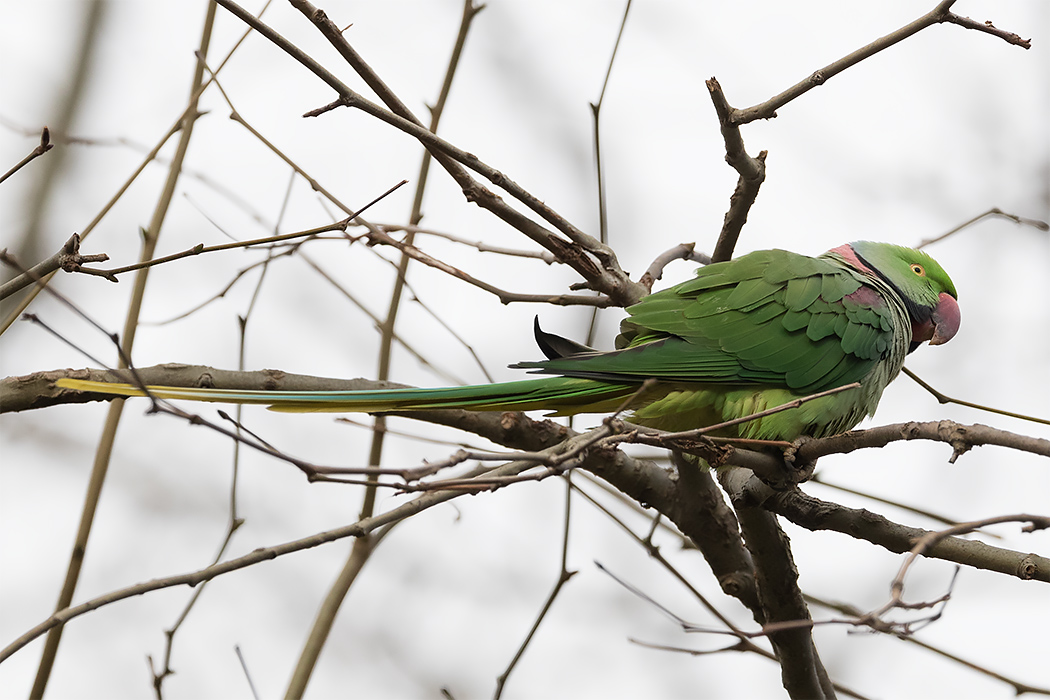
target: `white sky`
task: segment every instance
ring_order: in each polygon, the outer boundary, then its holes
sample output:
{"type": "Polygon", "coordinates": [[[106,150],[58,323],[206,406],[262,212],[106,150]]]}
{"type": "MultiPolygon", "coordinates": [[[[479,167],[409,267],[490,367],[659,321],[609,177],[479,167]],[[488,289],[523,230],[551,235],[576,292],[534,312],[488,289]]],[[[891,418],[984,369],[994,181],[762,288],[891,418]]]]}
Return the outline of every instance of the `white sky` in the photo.
{"type": "MultiPolygon", "coordinates": [[[[781,247],[812,254],[858,238],[913,245],[994,206],[1026,218],[1050,219],[1048,8],[1035,0],[1005,3],[960,1],[955,11],[1033,38],[1031,51],[955,26],[936,26],[861,64],[743,131],[749,152],[769,149],[767,177],[737,251],[781,247]]],[[[657,254],[685,240],[711,251],[734,183],[703,80],[714,75],[738,108],[761,102],[823,66],[929,10],[923,3],[637,1],[634,6],[602,112],[611,242],[635,278],[657,254]]],[[[557,573],[564,487],[553,480],[457,501],[405,522],[382,546],[346,602],[308,690],[310,697],[433,697],[446,685],[458,699],[487,696],[536,614],[557,573]]],[[[585,230],[597,233],[590,102],[597,98],[623,3],[490,0],[474,24],[441,129],[441,135],[507,174],[585,230]]],[[[578,570],[509,683],[505,697],[782,697],[777,667],[760,659],[731,655],[695,658],[638,648],[628,638],[707,649],[725,640],[690,636],[594,568],[597,560],[690,620],[708,622],[688,593],[599,514],[575,500],[570,565],[578,570]]],[[[148,579],[202,568],[213,557],[228,518],[229,445],[219,437],[163,417],[147,417],[138,402],[127,407],[76,601],[148,579]]],[[[44,221],[48,250],[86,226],[184,107],[205,4],[111,2],[75,136],[127,140],[132,146],[73,146],[44,221]]],[[[1050,417],[1050,320],[1043,283],[1050,257],[1047,234],[989,220],[928,250],[954,276],[964,324],[950,345],[915,352],[907,365],[949,395],[1050,417]]],[[[49,616],[59,591],[105,406],[71,406],[4,416],[0,427],[0,646],[49,616]]],[[[344,541],[213,581],[177,640],[167,698],[249,697],[233,646],[239,643],[262,696],[282,694],[315,611],[349,549],[344,541]]],[[[328,87],[255,35],[222,71],[221,82],[241,115],[350,206],[362,205],[401,179],[415,180],[421,149],[412,141],[362,114],[343,110],[305,121],[300,115],[333,99],[328,87]]],[[[822,461],[823,478],[962,520],[1047,509],[1048,462],[997,448],[978,448],[950,466],[946,445],[904,444],[822,461]]],[[[268,234],[278,217],[289,170],[237,124],[217,92],[209,91],[158,254],[228,240],[209,220],[240,240],[268,234]]],[[[329,376],[374,376],[377,339],[369,320],[298,259],[274,264],[249,324],[247,366],[329,376]]],[[[0,2],[0,170],[20,160],[37,141],[10,125],[36,130],[54,119],[86,3],[0,2]]],[[[164,635],[191,593],[177,588],[114,605],[68,624],[48,697],[141,697],[151,693],[143,658],[163,655],[164,635]]],[[[1046,589],[1042,586],[964,568],[945,617],[919,637],[1027,683],[1050,685],[1045,663],[1046,589]]],[[[460,15],[459,2],[320,3],[357,49],[418,115],[438,91],[460,15]]],[[[834,628],[816,634],[833,677],[873,697],[1012,697],[1010,688],[897,642],[834,628]]],[[[410,284],[477,352],[498,380],[521,376],[506,364],[537,357],[530,320],[538,312],[548,330],[582,339],[589,310],[500,304],[498,300],[417,266],[410,284]]],[[[307,483],[288,466],[249,455],[242,468],[240,505],[247,522],[234,538],[232,556],[351,522],[360,504],[357,490],[307,483]]],[[[835,533],[809,533],[787,524],[805,591],[870,609],[883,603],[900,558],[835,533]]],[[[249,308],[252,278],[186,321],[140,328],[135,363],[183,362],[237,367],[237,316],[249,308]]],[[[247,411],[247,423],[289,452],[319,463],[361,465],[367,456],[367,435],[324,416],[288,416],[247,411]]],[[[168,265],[153,271],[142,319],[161,322],[205,300],[259,254],[236,251],[168,265]]],[[[450,179],[434,167],[424,209],[426,226],[495,245],[531,247],[523,237],[464,200],[450,179]]],[[[517,291],[563,293],[576,277],[533,261],[508,261],[428,237],[426,251],[498,285],[517,291]]],[[[137,226],[147,224],[166,170],[155,164],[87,240],[84,252],[106,251],[118,266],[137,260],[137,226]]],[[[1050,438],[1048,428],[938,403],[905,378],[890,387],[873,423],[946,418],[1050,438]]],[[[327,242],[306,252],[378,314],[386,308],[390,274],[366,249],[327,242]]],[[[5,377],[90,363],[30,324],[17,324],[0,339],[0,369],[5,377]]],[[[469,354],[419,307],[406,303],[398,329],[441,368],[467,382],[485,381],[469,354]]],[[[120,329],[131,282],[65,276],[57,287],[110,329],[120,329]]],[[[365,89],[299,13],[276,1],[265,19],[356,88],[365,89]]],[[[0,247],[18,247],[36,162],[0,187],[0,247]]],[[[32,309],[84,347],[112,362],[106,340],[52,302],[41,298],[32,309]]],[[[745,624],[739,605],[722,597],[703,560],[666,540],[664,552],[726,611],[745,624]]],[[[26,695],[40,654],[39,640],[0,666],[0,698],[26,695]]],[[[332,220],[315,195],[298,179],[281,232],[313,227],[332,220]]],[[[452,448],[392,439],[387,464],[410,465],[445,456],[452,448]]],[[[806,491],[922,528],[931,521],[813,485],[806,491]]],[[[911,580],[916,597],[942,594],[952,567],[925,561],[911,580]]],[[[437,386],[447,382],[399,349],[391,379],[437,386]]],[[[1050,536],[1003,527],[999,546],[1047,554],[1050,536]]],[[[411,203],[411,184],[371,210],[374,221],[405,222],[411,203]]],[[[244,28],[221,9],[209,61],[222,57],[244,28]]],[[[603,311],[598,345],[609,347],[622,311],[603,311]]],[[[688,278],[692,264],[669,267],[661,286],[688,278]]],[[[383,510],[405,500],[384,494],[383,510]]],[[[627,517],[640,534],[647,522],[627,517]]]]}

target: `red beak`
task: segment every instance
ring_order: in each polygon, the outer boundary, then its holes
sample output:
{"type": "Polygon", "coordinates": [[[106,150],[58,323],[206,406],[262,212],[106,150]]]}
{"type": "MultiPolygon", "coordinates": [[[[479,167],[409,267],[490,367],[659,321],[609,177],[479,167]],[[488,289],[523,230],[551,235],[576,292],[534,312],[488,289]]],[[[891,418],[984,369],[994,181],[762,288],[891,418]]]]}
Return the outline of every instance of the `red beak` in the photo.
{"type": "Polygon", "coordinates": [[[933,324],[933,333],[930,339],[930,345],[937,345],[945,343],[952,339],[958,331],[961,320],[961,313],[956,299],[946,293],[940,293],[939,301],[932,315],[931,320],[933,324]]]}

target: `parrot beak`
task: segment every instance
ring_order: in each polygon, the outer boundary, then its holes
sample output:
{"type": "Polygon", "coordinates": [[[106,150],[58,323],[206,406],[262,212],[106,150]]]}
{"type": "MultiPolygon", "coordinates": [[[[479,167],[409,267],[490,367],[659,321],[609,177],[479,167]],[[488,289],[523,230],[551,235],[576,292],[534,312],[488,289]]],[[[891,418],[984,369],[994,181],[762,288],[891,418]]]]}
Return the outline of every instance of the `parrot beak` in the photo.
{"type": "Polygon", "coordinates": [[[946,293],[940,293],[938,302],[927,319],[921,322],[913,320],[912,329],[913,334],[909,353],[917,348],[922,342],[929,341],[930,345],[939,345],[947,342],[957,333],[961,318],[959,306],[954,297],[946,293]]]}
{"type": "Polygon", "coordinates": [[[946,293],[940,293],[939,301],[933,312],[931,319],[933,326],[933,332],[930,338],[930,345],[939,345],[947,342],[955,336],[960,326],[961,318],[960,308],[955,298],[946,293]]]}

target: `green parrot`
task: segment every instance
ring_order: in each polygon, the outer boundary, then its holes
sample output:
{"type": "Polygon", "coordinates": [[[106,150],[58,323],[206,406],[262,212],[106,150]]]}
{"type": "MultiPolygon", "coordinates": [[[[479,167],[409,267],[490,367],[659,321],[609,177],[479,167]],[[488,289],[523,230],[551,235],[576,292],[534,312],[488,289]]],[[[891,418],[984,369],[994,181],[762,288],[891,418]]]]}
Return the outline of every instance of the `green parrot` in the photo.
{"type": "MultiPolygon", "coordinates": [[[[378,413],[451,408],[485,411],[550,410],[556,415],[611,412],[628,400],[633,422],[667,431],[689,430],[744,417],[804,397],[855,382],[861,387],[814,399],[794,408],[739,424],[720,433],[730,437],[793,441],[802,436],[822,437],[847,431],[874,412],[885,388],[899,374],[907,354],[923,342],[942,345],[956,334],[961,320],[955,287],[940,265],[924,252],[890,244],[862,241],[840,246],[814,258],[782,250],[763,250],[700,268],[695,278],[649,296],[629,308],[613,352],[598,351],[535,328],[537,341],[547,360],[512,364],[549,377],[486,385],[439,388],[314,392],[256,391],[197,388],[149,387],[157,398],[268,405],[272,410],[292,412],[355,412],[378,413]],[[639,393],[640,384],[651,378],[658,381],[649,389],[639,393]]],[[[131,385],[60,378],[58,387],[123,396],[141,396],[144,392],[131,385]]]]}

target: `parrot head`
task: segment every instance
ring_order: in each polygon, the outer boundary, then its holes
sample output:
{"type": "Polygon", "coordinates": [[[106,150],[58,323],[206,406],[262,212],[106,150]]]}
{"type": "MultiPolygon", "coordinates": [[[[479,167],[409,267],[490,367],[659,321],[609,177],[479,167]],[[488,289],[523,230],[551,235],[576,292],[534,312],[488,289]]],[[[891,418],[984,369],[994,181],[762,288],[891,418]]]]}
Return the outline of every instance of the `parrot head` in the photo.
{"type": "Polygon", "coordinates": [[[948,342],[958,331],[961,319],[956,290],[951,279],[939,264],[924,252],[896,245],[864,241],[857,241],[842,247],[848,247],[863,266],[876,274],[896,291],[904,302],[911,319],[913,335],[909,352],[928,340],[932,346],[948,342]]]}

